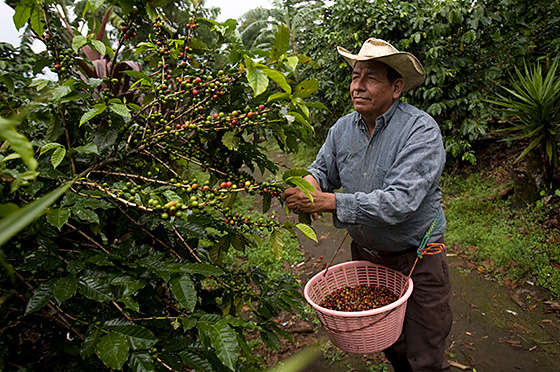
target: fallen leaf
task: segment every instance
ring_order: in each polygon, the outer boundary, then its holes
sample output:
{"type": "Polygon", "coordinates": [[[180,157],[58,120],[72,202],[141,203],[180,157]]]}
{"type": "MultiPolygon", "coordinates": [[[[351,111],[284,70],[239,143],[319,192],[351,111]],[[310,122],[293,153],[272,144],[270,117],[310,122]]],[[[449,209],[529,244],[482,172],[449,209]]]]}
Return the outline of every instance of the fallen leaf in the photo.
{"type": "Polygon", "coordinates": [[[528,328],[518,323],[513,323],[513,327],[523,331],[526,333],[531,333],[532,331],[528,328]]]}
{"type": "Polygon", "coordinates": [[[506,344],[517,346],[521,345],[521,342],[522,341],[509,338],[499,338],[499,342],[506,344]]]}
{"type": "Polygon", "coordinates": [[[471,368],[471,367],[464,365],[454,361],[448,360],[450,366],[463,370],[467,370],[471,368]]]}

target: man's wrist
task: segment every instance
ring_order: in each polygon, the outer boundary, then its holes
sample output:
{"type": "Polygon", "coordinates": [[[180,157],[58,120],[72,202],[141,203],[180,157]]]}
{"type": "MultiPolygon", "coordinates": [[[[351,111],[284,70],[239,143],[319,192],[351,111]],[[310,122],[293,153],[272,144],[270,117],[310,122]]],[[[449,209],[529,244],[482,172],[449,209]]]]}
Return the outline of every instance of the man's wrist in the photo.
{"type": "Polygon", "coordinates": [[[320,198],[316,201],[318,204],[318,209],[320,209],[316,212],[324,212],[335,213],[336,211],[336,199],[335,194],[331,193],[320,193],[320,198]]]}

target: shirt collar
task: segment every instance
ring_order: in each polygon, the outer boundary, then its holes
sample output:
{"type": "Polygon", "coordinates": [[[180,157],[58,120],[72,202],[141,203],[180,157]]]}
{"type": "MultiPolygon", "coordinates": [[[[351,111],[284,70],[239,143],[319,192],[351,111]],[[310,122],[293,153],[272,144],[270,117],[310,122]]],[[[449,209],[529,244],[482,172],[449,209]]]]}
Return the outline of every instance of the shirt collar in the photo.
{"type": "MultiPolygon", "coordinates": [[[[397,107],[401,102],[399,98],[397,98],[386,112],[380,116],[376,120],[376,128],[380,129],[386,126],[389,122],[393,116],[396,111],[397,107]]],[[[361,114],[357,113],[356,118],[358,125],[362,128],[367,131],[367,125],[361,114]]]]}

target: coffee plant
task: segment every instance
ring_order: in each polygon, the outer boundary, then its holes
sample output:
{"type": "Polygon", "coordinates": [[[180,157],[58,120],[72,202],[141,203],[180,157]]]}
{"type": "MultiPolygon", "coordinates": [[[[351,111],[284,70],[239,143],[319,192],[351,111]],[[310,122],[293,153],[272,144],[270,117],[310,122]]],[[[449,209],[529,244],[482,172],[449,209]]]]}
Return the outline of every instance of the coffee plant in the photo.
{"type": "Polygon", "coordinates": [[[289,28],[279,25],[272,50],[252,53],[243,49],[233,19],[223,24],[199,16],[204,10],[184,1],[178,9],[190,12],[189,18],[168,17],[162,9],[177,1],[88,1],[70,2],[28,0],[13,2],[15,27],[26,29],[27,37],[42,41],[47,50],[34,56],[20,55],[33,60],[32,69],[15,59],[2,65],[13,73],[3,78],[1,135],[7,141],[0,149],[0,224],[20,230],[1,240],[3,260],[0,321],[0,370],[83,371],[117,370],[138,371],[259,371],[264,363],[253,351],[247,334],[256,334],[270,348],[279,348],[279,337],[290,337],[274,321],[281,311],[303,311],[298,283],[288,274],[272,282],[260,267],[241,269],[224,264],[229,249],[246,251],[270,238],[272,255],[282,258],[282,230],[301,229],[307,237],[316,238],[309,225],[280,221],[265,214],[287,185],[299,186],[309,195],[314,189],[300,177],[307,172],[297,169],[279,175],[279,166],[266,151],[274,143],[284,152],[296,152],[299,142],[311,138],[310,108],[323,106],[308,100],[318,86],[315,80],[298,81],[297,67],[310,58],[291,52],[289,28]],[[236,196],[248,194],[264,211],[259,216],[236,211],[236,196]],[[46,66],[58,76],[55,80],[38,75],[46,66]],[[29,153],[22,135],[28,138],[33,151],[29,153]],[[20,220],[31,209],[32,216],[25,223],[20,220]]]}

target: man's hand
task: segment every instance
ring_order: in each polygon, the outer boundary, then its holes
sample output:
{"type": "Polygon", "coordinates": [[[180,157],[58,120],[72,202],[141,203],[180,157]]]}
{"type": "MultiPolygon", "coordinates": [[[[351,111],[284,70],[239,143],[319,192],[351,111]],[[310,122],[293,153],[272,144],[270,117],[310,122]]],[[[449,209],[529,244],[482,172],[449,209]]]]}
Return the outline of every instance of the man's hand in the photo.
{"type": "Polygon", "coordinates": [[[315,214],[319,212],[329,212],[334,213],[336,210],[336,202],[335,195],[331,193],[323,193],[320,188],[316,180],[311,176],[307,176],[304,178],[315,187],[315,192],[311,194],[313,197],[313,203],[310,199],[302,190],[296,187],[286,189],[282,195],[282,199],[287,203],[288,208],[297,214],[307,213],[311,214],[315,214]]]}

